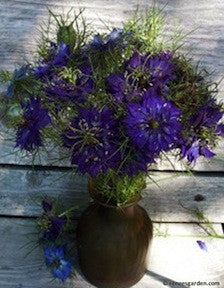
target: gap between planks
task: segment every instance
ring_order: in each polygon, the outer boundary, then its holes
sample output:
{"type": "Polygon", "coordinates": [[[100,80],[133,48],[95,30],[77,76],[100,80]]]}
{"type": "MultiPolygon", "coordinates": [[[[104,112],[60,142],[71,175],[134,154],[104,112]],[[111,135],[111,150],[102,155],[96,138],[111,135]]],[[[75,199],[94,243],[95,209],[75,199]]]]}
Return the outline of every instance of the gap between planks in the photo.
{"type": "MultiPolygon", "coordinates": [[[[79,175],[82,177],[76,170],[76,166],[59,166],[45,165],[35,164],[36,165],[29,164],[3,163],[5,162],[1,163],[0,164],[0,169],[2,168],[20,170],[20,169],[34,171],[58,171],[60,172],[65,171],[70,172],[74,172],[74,174],[79,175]]],[[[189,175],[209,177],[213,176],[215,177],[219,176],[224,176],[224,171],[216,170],[212,171],[206,170],[192,170],[186,171],[188,170],[168,169],[162,170],[162,168],[160,169],[153,168],[149,168],[149,174],[159,172],[157,173],[169,174],[173,173],[175,175],[189,175]]]]}

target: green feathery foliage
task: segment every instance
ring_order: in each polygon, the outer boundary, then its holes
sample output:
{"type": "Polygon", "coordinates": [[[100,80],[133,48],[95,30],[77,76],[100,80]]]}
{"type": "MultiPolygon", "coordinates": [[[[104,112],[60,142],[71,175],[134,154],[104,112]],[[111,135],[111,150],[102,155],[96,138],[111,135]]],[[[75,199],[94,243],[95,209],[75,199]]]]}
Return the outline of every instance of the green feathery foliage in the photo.
{"type": "Polygon", "coordinates": [[[120,206],[124,205],[129,201],[136,196],[140,194],[140,193],[145,187],[145,176],[143,173],[139,173],[139,174],[133,177],[130,177],[126,175],[121,177],[119,177],[115,171],[111,170],[110,170],[105,174],[99,174],[98,176],[94,178],[94,182],[96,190],[96,191],[108,200],[108,202],[114,203],[118,206],[120,206]]]}

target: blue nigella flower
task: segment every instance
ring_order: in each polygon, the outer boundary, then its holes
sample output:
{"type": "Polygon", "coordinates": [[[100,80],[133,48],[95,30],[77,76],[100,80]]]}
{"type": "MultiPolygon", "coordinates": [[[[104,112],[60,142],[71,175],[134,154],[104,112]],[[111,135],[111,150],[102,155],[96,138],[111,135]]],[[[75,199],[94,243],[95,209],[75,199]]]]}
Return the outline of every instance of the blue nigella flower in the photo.
{"type": "Polygon", "coordinates": [[[101,111],[94,107],[85,108],[81,106],[78,111],[78,115],[70,124],[62,136],[64,140],[64,146],[72,149],[71,163],[77,165],[78,165],[79,171],[84,174],[87,173],[92,176],[95,176],[99,173],[105,173],[107,169],[115,167],[120,159],[116,144],[118,132],[117,131],[117,125],[112,112],[106,105],[101,111]]]}
{"type": "Polygon", "coordinates": [[[207,252],[208,250],[205,242],[201,241],[202,240],[198,240],[196,241],[199,247],[203,250],[207,252]]]}
{"type": "Polygon", "coordinates": [[[64,43],[60,42],[56,45],[58,45],[58,47],[57,51],[53,57],[52,62],[53,66],[58,68],[66,65],[68,61],[70,56],[71,56],[70,46],[64,43]]]}
{"type": "Polygon", "coordinates": [[[85,63],[79,67],[80,72],[77,78],[76,85],[79,91],[79,93],[83,95],[83,96],[91,93],[94,91],[94,87],[95,87],[92,75],[92,70],[89,64],[85,63]]]}
{"type": "Polygon", "coordinates": [[[7,98],[12,98],[14,94],[16,80],[17,81],[24,79],[26,77],[30,67],[28,66],[30,65],[24,65],[19,68],[20,69],[15,69],[15,71],[13,73],[11,81],[9,82],[7,90],[5,94],[7,98]]]}
{"type": "Polygon", "coordinates": [[[19,147],[30,152],[39,147],[42,146],[41,131],[41,129],[51,123],[51,119],[48,113],[47,109],[46,109],[41,106],[41,102],[39,98],[34,99],[32,96],[27,104],[23,104],[21,105],[24,112],[23,113],[23,121],[18,127],[16,139],[16,147],[19,147]]]}
{"type": "Polygon", "coordinates": [[[36,67],[34,71],[35,77],[36,75],[39,79],[40,78],[47,75],[48,74],[50,74],[52,66],[51,62],[41,62],[37,68],[36,67]]]}
{"type": "Polygon", "coordinates": [[[181,115],[181,111],[172,103],[163,101],[160,97],[156,96],[151,90],[145,92],[142,104],[138,103],[130,103],[127,105],[128,113],[124,122],[127,129],[127,132],[131,140],[135,147],[139,149],[145,155],[158,155],[162,151],[167,151],[174,146],[177,142],[181,129],[181,125],[179,119],[181,115]]]}
{"type": "Polygon", "coordinates": [[[6,97],[11,98],[12,98],[14,94],[15,86],[13,82],[11,80],[9,84],[10,85],[8,85],[6,93],[5,92],[6,97]]]}
{"type": "Polygon", "coordinates": [[[37,77],[41,78],[43,77],[52,78],[54,74],[54,68],[58,68],[62,67],[66,65],[68,61],[72,56],[69,45],[68,45],[64,43],[60,42],[56,44],[51,42],[51,46],[49,51],[49,55],[50,59],[49,60],[40,62],[38,67],[34,69],[34,73],[37,77]]]}
{"type": "Polygon", "coordinates": [[[115,28],[105,37],[104,37],[99,34],[95,35],[92,42],[90,44],[90,48],[97,50],[104,51],[110,50],[115,48],[115,47],[119,45],[120,47],[124,46],[127,40],[125,40],[125,36],[130,36],[130,33],[125,33],[123,29],[115,28]]]}
{"type": "Polygon", "coordinates": [[[53,100],[67,101],[71,101],[77,103],[82,102],[86,99],[82,96],[81,89],[77,89],[76,85],[73,84],[63,79],[57,79],[53,81],[52,81],[51,85],[48,85],[45,89],[45,91],[49,97],[50,96],[53,100]]]}
{"type": "Polygon", "coordinates": [[[65,254],[65,246],[55,246],[53,243],[49,246],[44,248],[44,252],[45,256],[46,266],[51,268],[52,275],[60,280],[64,282],[64,281],[70,277],[71,277],[72,267],[71,263],[70,262],[67,258],[65,254]]]}
{"type": "Polygon", "coordinates": [[[151,55],[150,53],[144,54],[146,55],[141,55],[139,52],[135,51],[130,58],[126,63],[125,66],[126,66],[126,70],[130,73],[136,70],[137,68],[140,72],[141,71],[143,66],[148,58],[149,61],[151,55]]]}

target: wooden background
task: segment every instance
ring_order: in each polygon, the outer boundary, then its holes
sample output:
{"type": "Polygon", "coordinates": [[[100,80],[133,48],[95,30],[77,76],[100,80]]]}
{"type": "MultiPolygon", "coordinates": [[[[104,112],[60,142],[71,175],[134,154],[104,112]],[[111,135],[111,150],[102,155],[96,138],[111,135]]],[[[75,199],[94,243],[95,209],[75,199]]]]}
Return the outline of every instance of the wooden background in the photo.
{"type": "MultiPolygon", "coordinates": [[[[178,173],[173,173],[173,167],[167,160],[155,166],[151,176],[159,182],[159,187],[151,183],[148,184],[142,204],[147,210],[155,224],[155,236],[149,261],[149,271],[136,288],[164,287],[163,282],[168,279],[175,281],[208,281],[220,281],[219,288],[224,287],[224,239],[205,239],[208,247],[208,252],[200,250],[195,240],[203,240],[203,231],[194,223],[196,218],[180,205],[181,202],[187,208],[200,208],[214,225],[219,233],[223,235],[224,211],[224,140],[216,149],[217,155],[213,160],[209,161],[202,159],[195,168],[195,176],[184,173],[185,167],[171,159],[178,173]],[[203,195],[205,199],[197,203],[193,198],[198,194],[203,195]]],[[[41,212],[38,200],[44,194],[52,196],[60,196],[66,203],[83,204],[87,206],[89,199],[86,189],[86,178],[72,176],[69,163],[65,161],[55,162],[54,157],[62,152],[54,150],[48,155],[44,155],[35,162],[36,166],[35,171],[30,165],[31,157],[14,154],[14,144],[7,140],[8,136],[1,126],[0,135],[0,269],[0,288],[49,288],[70,287],[70,283],[62,286],[56,282],[51,282],[51,276],[45,268],[42,252],[39,248],[32,250],[36,238],[35,219],[41,212]]],[[[14,70],[16,64],[23,63],[24,59],[30,59],[36,47],[35,43],[38,38],[37,26],[47,19],[46,4],[55,12],[67,11],[70,7],[81,8],[86,8],[85,14],[89,21],[93,23],[96,30],[104,30],[102,20],[110,23],[112,27],[118,26],[134,12],[137,3],[142,10],[151,5],[152,1],[144,0],[110,0],[81,1],[67,0],[0,0],[0,69],[14,70]]],[[[206,69],[213,72],[212,79],[218,82],[224,75],[224,0],[187,0],[161,0],[157,1],[158,7],[163,7],[167,15],[167,24],[164,33],[170,36],[176,25],[183,28],[188,32],[197,28],[197,30],[186,38],[185,51],[190,49],[195,61],[201,60],[206,69]]],[[[77,280],[71,286],[79,288],[94,287],[89,284],[79,275],[77,280]]],[[[224,84],[220,83],[218,98],[223,99],[224,84]]],[[[174,287],[188,287],[182,284],[174,287]]]]}

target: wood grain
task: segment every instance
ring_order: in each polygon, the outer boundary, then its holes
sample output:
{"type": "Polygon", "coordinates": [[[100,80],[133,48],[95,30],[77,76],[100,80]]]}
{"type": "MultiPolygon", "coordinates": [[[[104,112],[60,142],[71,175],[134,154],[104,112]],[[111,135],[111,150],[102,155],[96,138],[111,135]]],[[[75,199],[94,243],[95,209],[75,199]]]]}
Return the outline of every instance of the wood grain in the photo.
{"type": "MultiPolygon", "coordinates": [[[[223,211],[224,201],[223,191],[224,183],[224,177],[219,177],[219,175],[199,175],[196,177],[181,174],[177,175],[173,173],[153,172],[151,175],[152,179],[158,183],[159,188],[152,182],[148,183],[147,187],[144,191],[143,195],[144,197],[141,203],[146,209],[153,221],[168,221],[170,222],[177,221],[185,222],[197,220],[189,211],[180,206],[182,205],[187,208],[193,209],[198,208],[213,222],[224,222],[224,209],[223,211]],[[197,203],[193,198],[198,194],[204,195],[205,200],[197,203]]],[[[87,190],[87,180],[85,177],[77,176],[68,171],[37,170],[16,168],[0,168],[0,181],[1,185],[0,192],[0,215],[16,216],[38,216],[41,212],[41,207],[40,203],[43,196],[58,197],[68,207],[75,205],[79,206],[77,216],[79,216],[80,211],[88,204],[90,199],[87,190]]]]}
{"type": "MultiPolygon", "coordinates": [[[[43,195],[58,197],[66,206],[75,205],[79,206],[76,216],[79,217],[81,211],[90,201],[87,191],[87,178],[72,174],[70,169],[64,168],[70,166],[69,161],[62,160],[54,162],[56,158],[65,156],[61,150],[54,149],[48,154],[41,153],[40,158],[36,160],[35,164],[54,167],[44,167],[34,170],[29,167],[18,166],[32,163],[29,155],[14,154],[14,143],[7,140],[8,136],[1,125],[0,130],[0,260],[0,288],[60,288],[65,287],[94,288],[79,275],[74,283],[62,285],[57,282],[51,282],[51,275],[45,268],[42,251],[39,247],[31,252],[37,239],[35,224],[32,219],[24,218],[38,216],[41,212],[40,201],[43,195]],[[17,166],[4,165],[5,163],[12,164],[17,166]]],[[[168,172],[151,172],[152,178],[158,182],[159,186],[149,182],[144,192],[144,198],[141,203],[154,221],[170,223],[154,224],[155,235],[170,235],[166,237],[155,237],[153,243],[149,260],[149,271],[137,286],[132,288],[163,288],[163,281],[220,281],[219,288],[224,287],[224,272],[223,268],[224,256],[224,239],[209,239],[203,237],[203,232],[197,225],[176,223],[171,222],[187,222],[196,220],[194,216],[186,209],[181,206],[192,209],[199,208],[214,223],[224,223],[224,178],[222,173],[200,173],[193,177],[182,173],[176,174],[168,172]],[[207,253],[198,247],[196,240],[202,240],[206,242],[208,249],[207,253]],[[203,195],[204,201],[196,202],[193,198],[198,194],[203,195]]],[[[151,5],[152,0],[111,0],[82,0],[78,1],[62,0],[0,0],[0,69],[8,69],[12,71],[17,64],[21,64],[26,60],[32,59],[38,37],[37,27],[47,19],[46,4],[56,13],[67,12],[71,7],[80,8],[85,8],[85,14],[88,20],[93,23],[96,30],[104,31],[105,27],[102,22],[109,22],[111,27],[119,26],[133,13],[138,3],[140,9],[144,10],[151,5]]],[[[190,1],[166,0],[157,0],[158,7],[164,7],[167,19],[167,25],[163,31],[164,35],[170,37],[176,26],[184,28],[188,32],[197,28],[197,30],[186,38],[185,52],[190,50],[195,61],[200,60],[207,70],[213,71],[212,79],[218,82],[223,75],[224,67],[224,2],[220,0],[211,1],[207,0],[190,1]]],[[[201,160],[194,170],[199,171],[224,171],[224,141],[216,149],[217,157],[210,161],[201,160]]],[[[174,165],[177,170],[185,170],[185,167],[171,159],[172,165],[167,161],[160,162],[153,168],[160,170],[172,170],[174,165]]],[[[220,84],[218,97],[224,100],[224,81],[220,84]]],[[[222,234],[221,224],[215,224],[215,228],[222,234]]],[[[188,287],[182,285],[178,285],[174,287],[188,287]]],[[[204,288],[208,286],[199,285],[204,288]]]]}
{"type": "MultiPolygon", "coordinates": [[[[47,19],[47,11],[46,6],[49,6],[56,13],[69,10],[72,7],[77,8],[86,8],[85,12],[86,16],[90,22],[94,23],[96,30],[101,30],[105,29],[101,20],[108,22],[113,26],[119,26],[131,15],[138,5],[140,10],[145,10],[146,7],[150,7],[153,1],[143,0],[136,1],[130,0],[113,1],[99,0],[93,2],[88,0],[78,1],[61,1],[57,0],[49,1],[39,0],[35,1],[29,0],[1,0],[0,5],[0,15],[2,20],[0,26],[2,32],[0,37],[1,67],[8,68],[12,68],[17,61],[21,61],[21,56],[31,56],[36,47],[37,29],[38,25],[47,19]]],[[[219,0],[211,2],[207,0],[200,0],[196,3],[192,0],[186,2],[174,0],[170,1],[162,0],[157,0],[158,7],[163,7],[167,15],[167,22],[166,33],[170,33],[177,24],[185,28],[188,32],[198,28],[197,30],[188,37],[188,47],[193,48],[192,53],[197,59],[202,59],[204,63],[207,67],[215,68],[216,72],[216,76],[223,73],[223,51],[222,47],[223,41],[222,34],[223,36],[224,5],[223,1],[219,0]]]]}
{"type": "MultiPolygon", "coordinates": [[[[224,254],[224,240],[193,237],[199,234],[203,235],[203,232],[199,231],[195,225],[189,224],[164,224],[163,227],[154,224],[155,231],[161,230],[165,230],[173,236],[161,237],[154,237],[153,242],[148,260],[148,267],[149,271],[139,283],[132,288],[146,288],[150,287],[157,288],[165,287],[162,282],[170,280],[177,281],[219,281],[222,288],[224,284],[224,272],[223,268],[224,254]],[[205,241],[209,252],[201,251],[196,242],[199,239],[205,241]]],[[[56,281],[52,282],[50,272],[45,268],[43,253],[40,247],[34,249],[37,238],[36,232],[37,232],[35,224],[33,220],[27,219],[0,218],[0,231],[1,235],[0,248],[0,288],[63,288],[75,287],[82,288],[90,288],[94,287],[85,281],[79,272],[77,278],[73,282],[62,285],[56,281]]],[[[177,287],[187,287],[178,285],[177,287]]]]}

